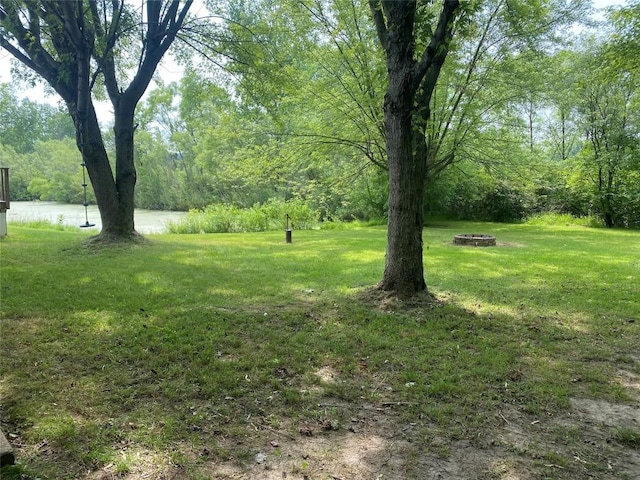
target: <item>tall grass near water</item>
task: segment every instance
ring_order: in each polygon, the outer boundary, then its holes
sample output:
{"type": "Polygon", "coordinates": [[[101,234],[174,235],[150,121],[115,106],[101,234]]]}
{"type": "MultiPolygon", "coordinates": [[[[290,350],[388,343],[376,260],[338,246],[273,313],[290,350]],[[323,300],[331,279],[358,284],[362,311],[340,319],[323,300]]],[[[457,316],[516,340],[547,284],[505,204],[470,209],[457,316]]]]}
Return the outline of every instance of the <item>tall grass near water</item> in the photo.
{"type": "Polygon", "coordinates": [[[241,208],[230,205],[212,204],[200,210],[191,210],[179,223],[170,223],[167,230],[171,233],[226,233],[257,232],[283,230],[288,227],[298,229],[308,229],[314,227],[318,220],[318,214],[311,209],[309,205],[298,199],[294,199],[287,201],[270,200],[262,204],[257,204],[249,208],[241,208]]]}

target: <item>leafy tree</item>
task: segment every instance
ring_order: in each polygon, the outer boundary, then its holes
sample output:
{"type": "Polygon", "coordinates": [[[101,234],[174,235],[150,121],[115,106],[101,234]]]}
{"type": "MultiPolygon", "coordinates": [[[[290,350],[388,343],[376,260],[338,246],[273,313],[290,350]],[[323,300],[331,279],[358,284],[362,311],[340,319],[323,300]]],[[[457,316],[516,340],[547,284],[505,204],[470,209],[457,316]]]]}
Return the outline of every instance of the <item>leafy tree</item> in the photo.
{"type": "Polygon", "coordinates": [[[38,103],[28,99],[19,99],[13,86],[8,84],[0,84],[0,143],[14,147],[20,153],[32,152],[39,141],[56,140],[75,136],[73,125],[67,114],[57,108],[47,104],[38,103]]]}
{"type": "Polygon", "coordinates": [[[385,138],[389,181],[388,228],[385,271],[378,288],[403,296],[410,296],[426,289],[423,267],[423,204],[427,171],[425,160],[427,124],[431,114],[430,103],[441,69],[449,50],[456,13],[460,5],[458,0],[445,0],[434,29],[427,11],[419,10],[417,1],[398,1],[370,0],[369,3],[379,39],[386,57],[388,84],[384,102],[385,138]],[[416,36],[424,32],[429,32],[429,43],[420,51],[416,51],[416,46],[421,44],[416,36]]]}
{"type": "Polygon", "coordinates": [[[609,17],[614,28],[614,32],[606,47],[608,62],[612,63],[615,67],[637,72],[640,67],[640,59],[637,52],[640,51],[640,4],[637,0],[628,2],[626,6],[611,10],[609,17]]]}
{"type": "Polygon", "coordinates": [[[640,163],[640,118],[637,113],[640,99],[637,94],[639,86],[638,72],[622,71],[615,71],[607,66],[606,61],[601,54],[591,55],[587,54],[587,61],[584,65],[585,71],[589,72],[579,86],[580,98],[579,109],[585,134],[585,144],[577,159],[578,172],[582,184],[589,187],[595,209],[607,227],[633,225],[639,224],[640,190],[637,183],[638,167],[640,163]]]}
{"type": "Polygon", "coordinates": [[[28,186],[31,177],[27,169],[29,163],[26,155],[20,154],[11,146],[0,143],[0,165],[10,168],[10,192],[11,200],[15,201],[26,200],[33,200],[34,196],[28,192],[28,186]]]}
{"type": "Polygon", "coordinates": [[[134,222],[134,195],[136,180],[134,157],[134,115],[136,106],[149,84],[158,64],[181,30],[193,0],[188,0],[181,6],[180,0],[146,2],[141,12],[135,12],[130,4],[123,2],[98,2],[83,0],[56,1],[48,0],[3,0],[0,4],[0,45],[21,63],[49,84],[64,101],[75,125],[77,145],[83,156],[95,194],[102,221],[101,237],[111,239],[129,238],[135,235],[134,222]],[[114,111],[115,153],[115,173],[111,166],[99,126],[93,101],[96,93],[94,88],[99,81],[104,86],[114,111]],[[138,22],[138,18],[144,18],[143,24],[138,22]]]}
{"type": "Polygon", "coordinates": [[[47,200],[68,203],[82,203],[83,199],[81,157],[72,138],[68,138],[64,140],[52,140],[38,143],[34,151],[27,156],[30,168],[30,178],[27,189],[32,196],[40,200],[47,200]]]}
{"type": "Polygon", "coordinates": [[[543,167],[546,171],[543,178],[547,187],[540,191],[550,202],[546,207],[577,215],[597,215],[607,227],[637,225],[640,221],[640,191],[637,180],[640,157],[638,153],[640,121],[638,114],[638,72],[635,60],[627,55],[629,42],[633,42],[635,36],[634,13],[639,11],[630,6],[609,12],[613,22],[605,26],[610,35],[587,35],[572,51],[562,50],[555,53],[552,59],[551,87],[546,95],[548,109],[554,112],[552,119],[548,124],[547,149],[548,162],[543,167]]]}
{"type": "MultiPolygon", "coordinates": [[[[503,176],[510,166],[517,168],[540,155],[538,144],[541,138],[551,90],[549,80],[555,67],[550,64],[549,55],[569,40],[570,36],[557,33],[586,15],[587,2],[580,0],[568,2],[549,1],[531,2],[514,0],[477,2],[468,22],[464,22],[452,42],[452,46],[432,97],[431,116],[426,134],[428,183],[457,162],[467,162],[464,168],[468,169],[469,161],[481,164],[495,175],[503,176]],[[527,143],[528,153],[521,147],[527,143]]],[[[563,89],[558,89],[558,98],[565,93],[563,89]]]]}
{"type": "Polygon", "coordinates": [[[160,210],[171,210],[180,205],[180,193],[181,185],[177,175],[176,162],[176,155],[167,149],[167,145],[162,138],[147,131],[142,130],[136,134],[135,157],[136,168],[140,177],[136,190],[136,205],[141,208],[160,210]]]}
{"type": "Polygon", "coordinates": [[[225,15],[230,19],[227,30],[228,46],[225,67],[231,78],[226,90],[233,91],[234,105],[222,123],[198,138],[219,139],[207,142],[208,158],[215,159],[219,167],[231,166],[223,178],[217,178],[214,184],[221,186],[231,178],[237,178],[232,191],[246,193],[249,197],[234,199],[245,204],[250,196],[260,202],[272,195],[284,198],[297,196],[315,203],[325,216],[350,218],[352,184],[361,174],[369,174],[370,165],[386,166],[379,103],[384,87],[384,65],[376,45],[375,31],[369,23],[367,2],[349,0],[284,2],[271,0],[232,2],[225,15]],[[222,129],[233,116],[235,129],[222,129]],[[235,160],[230,164],[226,164],[232,149],[235,160]],[[252,178],[254,188],[249,188],[246,178],[252,178]],[[223,145],[226,151],[211,155],[223,145]]]}
{"type": "Polygon", "coordinates": [[[579,53],[563,50],[556,53],[551,59],[552,74],[545,76],[548,80],[547,104],[552,110],[552,116],[547,120],[546,131],[547,140],[551,149],[551,154],[554,159],[563,161],[574,155],[579,147],[580,128],[577,119],[578,92],[575,87],[582,75],[578,66],[581,62],[579,53]]]}
{"type": "Polygon", "coordinates": [[[10,168],[11,194],[12,200],[50,200],[71,203],[79,203],[83,202],[81,156],[78,151],[73,137],[68,137],[61,140],[55,140],[39,141],[34,147],[33,151],[26,153],[18,153],[10,146],[0,145],[0,164],[10,168]]]}

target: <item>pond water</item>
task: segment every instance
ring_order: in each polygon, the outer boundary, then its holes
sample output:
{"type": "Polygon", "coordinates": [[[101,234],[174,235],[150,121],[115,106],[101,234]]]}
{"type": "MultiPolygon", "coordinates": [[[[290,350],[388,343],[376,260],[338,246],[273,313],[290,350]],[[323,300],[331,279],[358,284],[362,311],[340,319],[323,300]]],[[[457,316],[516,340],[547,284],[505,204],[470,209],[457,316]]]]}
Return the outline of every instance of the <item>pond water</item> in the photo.
{"type": "MultiPolygon", "coordinates": [[[[60,223],[65,225],[76,226],[84,225],[87,220],[96,226],[87,229],[99,233],[101,226],[100,215],[96,205],[89,205],[86,216],[84,206],[42,201],[12,201],[7,212],[7,222],[46,220],[54,224],[60,223]]],[[[141,234],[161,233],[166,232],[166,227],[169,222],[177,222],[184,216],[186,212],[159,211],[153,210],[135,209],[134,218],[136,230],[141,234]]]]}

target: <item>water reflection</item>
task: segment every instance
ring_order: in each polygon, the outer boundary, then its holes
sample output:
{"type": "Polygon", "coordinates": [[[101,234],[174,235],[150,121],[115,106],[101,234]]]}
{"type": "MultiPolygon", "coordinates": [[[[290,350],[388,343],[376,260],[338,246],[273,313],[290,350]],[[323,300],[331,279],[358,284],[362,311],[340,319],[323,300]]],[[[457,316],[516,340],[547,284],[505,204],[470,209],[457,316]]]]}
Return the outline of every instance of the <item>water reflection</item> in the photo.
{"type": "MultiPolygon", "coordinates": [[[[101,227],[100,215],[96,205],[89,205],[86,216],[84,206],[42,201],[12,201],[7,212],[7,219],[8,223],[20,221],[32,221],[45,220],[55,224],[60,224],[74,226],[84,225],[87,220],[96,226],[87,230],[99,232],[101,227]]],[[[186,213],[178,212],[136,209],[134,219],[137,232],[145,234],[166,232],[166,225],[170,222],[177,222],[186,213]]]]}

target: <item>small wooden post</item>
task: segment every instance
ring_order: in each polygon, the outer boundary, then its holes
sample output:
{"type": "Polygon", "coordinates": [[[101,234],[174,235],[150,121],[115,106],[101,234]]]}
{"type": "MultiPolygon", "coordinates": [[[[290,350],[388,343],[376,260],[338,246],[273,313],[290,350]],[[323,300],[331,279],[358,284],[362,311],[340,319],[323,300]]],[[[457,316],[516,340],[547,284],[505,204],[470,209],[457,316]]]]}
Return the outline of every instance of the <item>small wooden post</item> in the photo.
{"type": "Polygon", "coordinates": [[[286,243],[292,243],[292,232],[289,224],[290,220],[290,216],[286,213],[286,222],[285,239],[286,243]]]}

